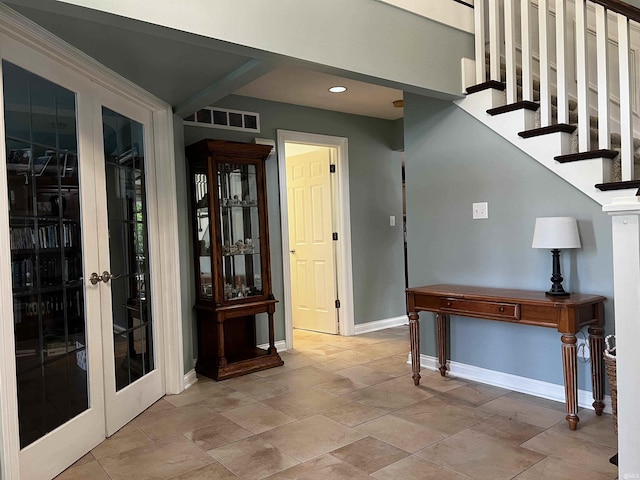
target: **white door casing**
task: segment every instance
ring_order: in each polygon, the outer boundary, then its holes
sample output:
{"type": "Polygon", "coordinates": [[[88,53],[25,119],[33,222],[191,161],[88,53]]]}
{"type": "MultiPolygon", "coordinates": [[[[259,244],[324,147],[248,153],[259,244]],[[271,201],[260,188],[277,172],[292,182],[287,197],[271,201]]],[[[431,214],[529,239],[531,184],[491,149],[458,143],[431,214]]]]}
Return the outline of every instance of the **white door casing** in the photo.
{"type": "MultiPolygon", "coordinates": [[[[179,308],[180,288],[173,279],[178,278],[178,246],[175,171],[173,161],[173,119],[171,107],[15,12],[5,5],[0,4],[0,57],[77,93],[79,151],[84,160],[93,158],[94,114],[99,97],[107,90],[150,112],[154,136],[147,139],[156,151],[155,166],[151,189],[162,193],[162,208],[158,209],[153,220],[155,251],[163,253],[154,265],[155,288],[158,292],[154,307],[158,345],[163,353],[156,363],[164,365],[163,383],[165,393],[179,393],[183,388],[182,333],[179,308]]],[[[43,464],[59,471],[73,462],[72,446],[76,440],[87,450],[104,438],[104,391],[101,342],[94,339],[101,334],[99,325],[91,319],[100,317],[100,310],[89,305],[100,304],[93,300],[101,291],[86,286],[87,337],[94,343],[87,362],[100,366],[91,373],[90,409],[78,416],[78,428],[72,425],[67,434],[69,442],[50,443],[49,435],[34,443],[44,447],[45,457],[39,456],[29,463],[35,467],[31,473],[26,466],[21,472],[22,459],[32,454],[28,446],[21,454],[19,444],[16,372],[13,322],[0,321],[0,461],[0,479],[35,478],[41,474],[38,464],[43,464]],[[92,435],[82,422],[103,421],[100,436],[92,435]],[[100,410],[101,421],[95,417],[100,410]]],[[[93,161],[81,166],[82,210],[83,229],[97,233],[96,199],[92,191],[94,183],[93,161]]],[[[8,209],[0,207],[0,265],[3,272],[9,271],[10,250],[8,209]]],[[[0,280],[0,312],[3,319],[13,318],[12,303],[12,283],[10,275],[1,275],[0,280]]],[[[85,273],[99,270],[98,248],[90,248],[85,242],[83,266],[85,273]]],[[[8,199],[5,147],[0,151],[0,199],[8,199]]],[[[4,143],[4,118],[0,122],[0,137],[4,143]]]]}
{"type": "Polygon", "coordinates": [[[340,301],[340,334],[347,336],[354,334],[353,278],[352,273],[349,183],[348,152],[348,138],[283,130],[277,130],[277,148],[279,175],[283,265],[285,324],[285,341],[288,349],[293,348],[293,329],[291,303],[291,290],[289,282],[291,265],[290,258],[288,207],[287,194],[286,156],[285,142],[315,145],[335,148],[337,154],[335,159],[336,171],[334,182],[334,226],[338,233],[338,240],[335,244],[336,254],[337,288],[340,301]]]}
{"type": "Polygon", "coordinates": [[[331,149],[324,147],[320,147],[314,151],[287,157],[288,218],[291,274],[290,282],[292,303],[293,327],[331,334],[338,333],[336,300],[337,295],[336,288],[332,211],[331,180],[330,175],[331,149]]]}

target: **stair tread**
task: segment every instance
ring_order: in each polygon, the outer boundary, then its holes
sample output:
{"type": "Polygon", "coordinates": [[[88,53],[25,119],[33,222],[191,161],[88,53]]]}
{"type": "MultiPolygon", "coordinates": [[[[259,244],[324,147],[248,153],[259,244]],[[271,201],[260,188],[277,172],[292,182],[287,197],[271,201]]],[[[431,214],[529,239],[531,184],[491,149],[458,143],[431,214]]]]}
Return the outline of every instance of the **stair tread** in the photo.
{"type": "Polygon", "coordinates": [[[486,110],[489,115],[496,115],[513,111],[522,110],[526,110],[535,111],[539,108],[539,104],[535,102],[527,101],[521,101],[486,110]]]}
{"type": "Polygon", "coordinates": [[[627,181],[607,182],[594,185],[598,189],[602,191],[618,190],[632,188],[640,188],[640,180],[630,180],[632,181],[627,181]]]}
{"type": "Polygon", "coordinates": [[[523,138],[529,138],[543,135],[553,133],[572,133],[577,128],[573,125],[565,124],[555,124],[549,126],[536,128],[523,131],[519,132],[518,135],[523,138]]]}
{"type": "Polygon", "coordinates": [[[561,155],[554,157],[555,160],[561,163],[566,163],[576,161],[598,158],[608,158],[612,159],[618,156],[620,152],[613,150],[600,149],[598,150],[593,150],[585,152],[576,153],[561,155]]]}

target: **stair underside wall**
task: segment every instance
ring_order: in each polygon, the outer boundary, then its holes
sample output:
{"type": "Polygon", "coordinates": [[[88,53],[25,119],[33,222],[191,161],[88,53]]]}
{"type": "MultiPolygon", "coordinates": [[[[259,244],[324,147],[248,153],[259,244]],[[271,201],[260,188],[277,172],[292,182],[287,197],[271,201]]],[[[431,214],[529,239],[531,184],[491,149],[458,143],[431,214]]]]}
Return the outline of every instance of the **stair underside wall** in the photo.
{"type": "MultiPolygon", "coordinates": [[[[405,146],[409,279],[412,286],[436,283],[447,283],[529,289],[545,291],[550,288],[551,252],[530,248],[535,218],[541,216],[575,216],[578,220],[583,249],[562,251],[562,270],[567,290],[613,296],[610,219],[596,203],[503,138],[453,104],[414,95],[405,94],[405,146]],[[487,201],[489,218],[485,220],[472,220],[472,203],[487,201]]],[[[558,332],[548,329],[453,317],[451,324],[451,359],[485,368],[562,385],[561,343],[558,332]]],[[[436,356],[432,316],[423,313],[421,335],[424,354],[436,356]]],[[[579,384],[581,389],[591,390],[589,369],[579,364],[579,384]]],[[[612,301],[605,304],[606,332],[613,333],[612,301]]]]}

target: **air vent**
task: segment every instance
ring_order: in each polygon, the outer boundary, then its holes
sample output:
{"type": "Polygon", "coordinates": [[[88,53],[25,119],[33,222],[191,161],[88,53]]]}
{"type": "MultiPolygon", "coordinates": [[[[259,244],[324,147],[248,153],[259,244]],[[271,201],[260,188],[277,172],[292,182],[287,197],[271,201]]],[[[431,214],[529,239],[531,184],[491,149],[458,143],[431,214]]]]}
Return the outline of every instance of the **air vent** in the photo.
{"type": "Polygon", "coordinates": [[[210,107],[206,107],[185,118],[184,121],[186,125],[201,126],[212,128],[252,132],[256,133],[260,133],[260,125],[259,114],[254,112],[239,111],[210,107]]]}

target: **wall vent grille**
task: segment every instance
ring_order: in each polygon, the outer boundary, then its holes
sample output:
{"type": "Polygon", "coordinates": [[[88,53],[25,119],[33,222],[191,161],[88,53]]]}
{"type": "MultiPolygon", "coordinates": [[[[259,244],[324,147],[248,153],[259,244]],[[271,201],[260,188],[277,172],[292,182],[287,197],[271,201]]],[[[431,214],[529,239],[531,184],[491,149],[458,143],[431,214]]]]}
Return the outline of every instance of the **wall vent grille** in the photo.
{"type": "Polygon", "coordinates": [[[184,123],[188,125],[249,132],[260,133],[260,119],[258,113],[225,109],[214,107],[206,107],[185,118],[184,123]]]}

